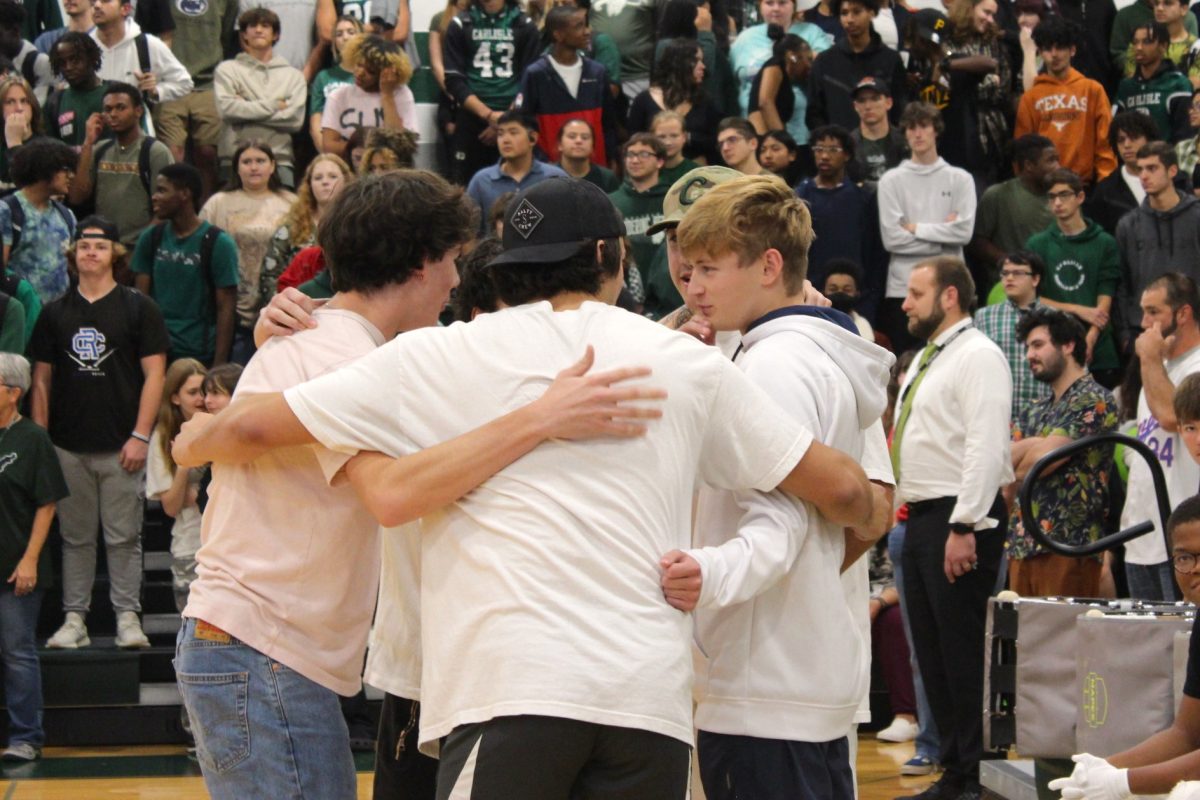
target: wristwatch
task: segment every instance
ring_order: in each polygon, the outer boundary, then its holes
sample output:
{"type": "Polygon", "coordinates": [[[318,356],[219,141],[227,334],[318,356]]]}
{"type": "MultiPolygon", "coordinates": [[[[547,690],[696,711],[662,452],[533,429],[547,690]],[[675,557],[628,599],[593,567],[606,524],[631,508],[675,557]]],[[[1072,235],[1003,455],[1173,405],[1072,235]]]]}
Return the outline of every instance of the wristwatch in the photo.
{"type": "Polygon", "coordinates": [[[949,526],[951,532],[958,534],[963,534],[974,533],[975,528],[973,524],[960,522],[952,522],[949,526]]]}

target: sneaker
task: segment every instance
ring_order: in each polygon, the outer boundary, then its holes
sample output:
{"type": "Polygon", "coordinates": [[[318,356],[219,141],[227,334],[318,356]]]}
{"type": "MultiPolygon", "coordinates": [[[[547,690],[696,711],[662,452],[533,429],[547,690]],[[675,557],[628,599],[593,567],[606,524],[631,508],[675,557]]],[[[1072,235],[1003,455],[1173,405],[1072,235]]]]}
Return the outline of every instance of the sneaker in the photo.
{"type": "Polygon", "coordinates": [[[150,642],[143,631],[137,613],[132,611],[126,611],[117,613],[117,628],[116,645],[120,648],[145,648],[150,646],[150,642]]]}
{"type": "Polygon", "coordinates": [[[918,794],[898,797],[894,800],[957,800],[962,791],[961,783],[952,783],[948,776],[944,775],[918,794]]]}
{"type": "Polygon", "coordinates": [[[900,771],[900,775],[915,776],[928,775],[933,773],[936,768],[936,762],[930,757],[921,755],[917,755],[910,759],[901,766],[900,771]]]}
{"type": "Polygon", "coordinates": [[[63,624],[46,642],[47,647],[53,649],[75,649],[89,646],[90,642],[83,616],[76,612],[67,612],[63,624]]]}
{"type": "Polygon", "coordinates": [[[919,726],[915,722],[899,717],[895,717],[889,726],[877,732],[876,738],[883,741],[900,743],[914,740],[919,732],[919,726]]]}
{"type": "Polygon", "coordinates": [[[7,762],[20,762],[24,763],[38,760],[41,756],[41,749],[27,743],[12,744],[0,754],[0,760],[7,762]]]}

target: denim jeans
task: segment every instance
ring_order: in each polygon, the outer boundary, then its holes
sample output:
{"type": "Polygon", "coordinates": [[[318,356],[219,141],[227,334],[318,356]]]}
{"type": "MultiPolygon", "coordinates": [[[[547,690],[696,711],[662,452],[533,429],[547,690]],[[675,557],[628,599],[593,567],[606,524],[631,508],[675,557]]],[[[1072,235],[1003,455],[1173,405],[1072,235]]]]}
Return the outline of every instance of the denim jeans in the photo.
{"type": "Polygon", "coordinates": [[[915,742],[915,755],[928,758],[935,762],[939,759],[940,744],[937,727],[925,693],[923,681],[916,659],[906,607],[901,560],[905,537],[906,524],[902,521],[889,532],[887,540],[888,553],[893,566],[893,575],[899,597],[899,603],[905,636],[909,649],[916,701],[919,730],[915,742]]]}
{"type": "Polygon", "coordinates": [[[192,723],[198,755],[207,790],[214,800],[261,798],[275,800],[351,800],[357,796],[355,767],[337,694],[234,638],[215,633],[199,639],[196,635],[197,619],[186,619],[177,639],[175,666],[179,688],[192,723]]]}
{"type": "Polygon", "coordinates": [[[1129,593],[1132,599],[1152,601],[1177,601],[1182,598],[1176,582],[1172,562],[1168,560],[1157,564],[1145,565],[1125,563],[1125,570],[1129,593]]]}
{"type": "Polygon", "coordinates": [[[36,627],[43,593],[41,588],[19,597],[8,588],[0,590],[0,655],[4,668],[4,688],[9,720],[9,745],[26,743],[40,748],[44,744],[43,717],[43,700],[40,667],[37,651],[36,627]]]}

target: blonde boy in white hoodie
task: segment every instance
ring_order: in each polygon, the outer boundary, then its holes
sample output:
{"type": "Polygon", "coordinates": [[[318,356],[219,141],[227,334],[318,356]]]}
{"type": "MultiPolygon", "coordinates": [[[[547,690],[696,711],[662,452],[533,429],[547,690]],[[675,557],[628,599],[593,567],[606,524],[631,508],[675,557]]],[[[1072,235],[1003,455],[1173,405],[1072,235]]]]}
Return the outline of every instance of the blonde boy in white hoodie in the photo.
{"type": "MultiPolygon", "coordinates": [[[[847,736],[869,679],[870,650],[844,597],[840,573],[870,546],[870,534],[857,534],[825,519],[811,506],[774,493],[704,490],[700,492],[694,549],[667,556],[664,562],[691,562],[701,573],[695,638],[708,657],[696,718],[700,772],[708,800],[808,798],[851,800],[854,790],[847,736]]],[[[861,461],[869,478],[890,485],[892,479],[879,420],[886,404],[886,382],[894,356],[860,337],[846,314],[801,304],[812,228],[807,207],[776,177],[746,176],[710,189],[688,212],[677,230],[680,247],[694,267],[688,289],[689,303],[718,330],[741,330],[743,341],[734,362],[822,441],[861,461]]],[[[670,603],[685,608],[668,581],[664,583],[670,603]]]]}

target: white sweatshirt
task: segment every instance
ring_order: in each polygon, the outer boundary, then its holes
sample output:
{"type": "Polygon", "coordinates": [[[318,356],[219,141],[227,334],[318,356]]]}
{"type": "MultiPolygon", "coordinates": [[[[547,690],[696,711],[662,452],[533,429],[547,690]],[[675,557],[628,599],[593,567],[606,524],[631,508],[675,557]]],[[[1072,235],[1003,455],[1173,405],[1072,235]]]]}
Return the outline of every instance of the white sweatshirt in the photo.
{"type": "MultiPolygon", "coordinates": [[[[156,77],[159,103],[179,99],[190,93],[193,88],[193,79],[164,42],[154,35],[146,34],[151,71],[156,77]]],[[[126,21],[125,37],[112,48],[106,47],[100,39],[97,28],[89,34],[99,45],[102,55],[101,67],[97,75],[103,80],[124,82],[137,87],[138,81],[134,71],[140,71],[135,39],[142,32],[138,24],[130,19],[126,21]]],[[[151,117],[147,108],[146,118],[151,117]]]]}
{"type": "Polygon", "coordinates": [[[265,141],[272,149],[278,163],[289,167],[293,164],[292,135],[302,127],[305,117],[307,86],[302,73],[277,54],[265,64],[247,53],[241,53],[235,58],[221,62],[214,70],[214,89],[217,111],[223,122],[218,151],[223,160],[231,160],[238,143],[254,139],[265,141]]]}
{"type": "Polygon", "coordinates": [[[906,295],[909,275],[916,264],[937,256],[963,257],[963,247],[971,240],[977,203],[974,181],[970,174],[939,159],[932,165],[922,165],[907,159],[884,174],[878,185],[879,222],[883,246],[891,254],[885,297],[901,298],[906,295]],[[916,233],[910,233],[901,226],[907,223],[916,224],[916,233]],[[953,221],[947,221],[952,213],[957,215],[953,221]]]}
{"type": "MultiPolygon", "coordinates": [[[[696,621],[696,642],[708,658],[696,715],[696,727],[709,732],[821,743],[846,736],[869,682],[870,647],[844,598],[840,569],[844,554],[843,528],[822,518],[815,508],[778,491],[767,494],[703,489],[700,493],[693,556],[701,565],[703,581],[696,621]]],[[[886,383],[894,356],[828,320],[815,316],[787,314],[757,324],[743,338],[743,351],[736,362],[747,375],[825,443],[861,460],[868,451],[887,454],[879,421],[886,405],[886,383]]]]}

